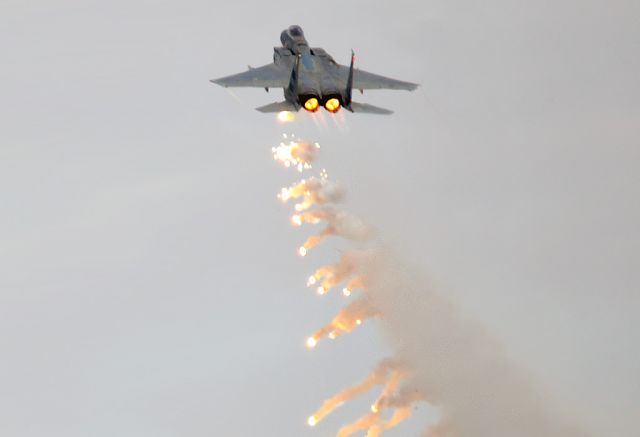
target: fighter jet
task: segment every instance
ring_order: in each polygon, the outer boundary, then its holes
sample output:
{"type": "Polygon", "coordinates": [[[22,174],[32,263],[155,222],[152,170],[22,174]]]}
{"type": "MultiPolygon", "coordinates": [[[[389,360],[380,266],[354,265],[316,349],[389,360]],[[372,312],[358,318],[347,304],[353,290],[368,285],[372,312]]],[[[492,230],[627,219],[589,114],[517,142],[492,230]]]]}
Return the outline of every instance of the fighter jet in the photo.
{"type": "Polygon", "coordinates": [[[321,106],[331,113],[337,113],[342,106],[347,110],[353,112],[379,114],[389,114],[394,111],[364,103],[352,102],[352,89],[358,89],[362,93],[364,89],[398,89],[411,91],[417,89],[417,84],[397,80],[374,74],[354,68],[355,57],[352,50],[350,67],[339,65],[323,48],[310,48],[300,26],[293,25],[281,32],[282,47],[274,47],[273,63],[257,68],[250,68],[245,72],[210,81],[225,87],[255,87],[264,88],[267,92],[271,88],[283,88],[285,100],[256,108],[259,111],[265,113],[287,111],[296,112],[302,108],[310,112],[317,112],[321,106]]]}

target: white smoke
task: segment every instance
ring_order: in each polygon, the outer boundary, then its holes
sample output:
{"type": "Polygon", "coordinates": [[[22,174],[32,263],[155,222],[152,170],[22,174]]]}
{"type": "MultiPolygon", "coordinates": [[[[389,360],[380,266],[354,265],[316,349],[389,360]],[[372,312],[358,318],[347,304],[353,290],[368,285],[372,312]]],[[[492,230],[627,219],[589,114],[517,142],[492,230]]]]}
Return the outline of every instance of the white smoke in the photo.
{"type": "MultiPolygon", "coordinates": [[[[491,437],[578,437],[587,435],[557,413],[552,401],[539,390],[531,379],[511,362],[500,345],[477,324],[470,321],[448,300],[430,288],[425,281],[373,241],[375,231],[362,220],[332,205],[343,198],[344,192],[328,182],[325,171],[320,178],[309,178],[281,191],[280,199],[302,198],[302,202],[295,205],[296,214],[291,218],[294,225],[324,223],[324,230],[309,237],[299,251],[302,256],[330,236],[337,236],[351,241],[368,242],[369,249],[347,252],[336,264],[318,268],[307,282],[308,286],[319,284],[319,293],[323,294],[337,284],[350,279],[343,293],[348,296],[356,286],[362,290],[360,296],[340,311],[332,321],[315,332],[307,341],[308,348],[314,348],[323,337],[334,339],[351,331],[367,319],[380,317],[395,350],[395,356],[381,363],[363,383],[350,388],[329,399],[309,420],[309,425],[314,426],[341,403],[370,390],[375,385],[384,385],[382,392],[368,413],[339,430],[338,436],[345,437],[366,429],[368,437],[375,437],[397,426],[410,417],[415,403],[426,402],[439,412],[440,422],[426,430],[424,436],[491,437]],[[392,410],[391,417],[385,421],[380,413],[385,409],[392,410]]],[[[276,149],[276,159],[285,162],[290,159],[305,168],[309,167],[317,147],[300,147],[298,143],[276,149]],[[299,149],[311,154],[303,158],[294,156],[299,149]]]]}
{"type": "Polygon", "coordinates": [[[418,274],[412,274],[404,263],[394,259],[382,250],[376,250],[361,259],[360,267],[367,280],[368,292],[382,314],[383,324],[397,353],[397,358],[409,365],[413,374],[411,382],[419,393],[424,393],[429,403],[442,408],[443,422],[437,429],[426,430],[429,436],[491,437],[575,437],[588,435],[557,414],[552,401],[540,391],[525,373],[514,367],[503,350],[482,327],[465,318],[452,303],[432,290],[418,274]]]}

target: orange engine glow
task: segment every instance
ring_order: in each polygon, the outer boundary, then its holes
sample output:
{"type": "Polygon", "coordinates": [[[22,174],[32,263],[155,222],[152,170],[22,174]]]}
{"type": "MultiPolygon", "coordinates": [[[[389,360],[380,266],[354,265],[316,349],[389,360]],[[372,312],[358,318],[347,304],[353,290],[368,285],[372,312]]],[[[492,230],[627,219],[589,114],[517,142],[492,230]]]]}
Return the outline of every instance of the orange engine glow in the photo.
{"type": "Polygon", "coordinates": [[[313,97],[311,97],[305,101],[304,106],[305,109],[310,112],[314,112],[318,110],[319,106],[319,102],[317,98],[313,97]]]}
{"type": "Polygon", "coordinates": [[[335,113],[339,111],[341,106],[340,101],[336,98],[330,98],[325,104],[325,108],[330,112],[335,113]]]}

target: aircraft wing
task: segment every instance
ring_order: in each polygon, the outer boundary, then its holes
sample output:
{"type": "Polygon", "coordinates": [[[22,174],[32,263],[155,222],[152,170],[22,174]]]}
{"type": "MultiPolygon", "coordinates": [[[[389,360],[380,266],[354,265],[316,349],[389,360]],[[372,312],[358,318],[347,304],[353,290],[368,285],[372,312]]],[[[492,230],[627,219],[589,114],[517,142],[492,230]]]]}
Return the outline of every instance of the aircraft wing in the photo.
{"type": "Polygon", "coordinates": [[[258,68],[251,68],[245,72],[217,79],[210,80],[212,82],[225,87],[248,87],[271,88],[286,88],[289,83],[291,72],[272,63],[258,68]]]}
{"type": "MultiPolygon", "coordinates": [[[[412,91],[416,89],[419,85],[412,83],[398,80],[367,72],[363,70],[355,69],[354,68],[353,83],[352,89],[386,89],[407,90],[412,91]]],[[[341,74],[347,77],[349,70],[349,66],[340,66],[341,74]]]]}

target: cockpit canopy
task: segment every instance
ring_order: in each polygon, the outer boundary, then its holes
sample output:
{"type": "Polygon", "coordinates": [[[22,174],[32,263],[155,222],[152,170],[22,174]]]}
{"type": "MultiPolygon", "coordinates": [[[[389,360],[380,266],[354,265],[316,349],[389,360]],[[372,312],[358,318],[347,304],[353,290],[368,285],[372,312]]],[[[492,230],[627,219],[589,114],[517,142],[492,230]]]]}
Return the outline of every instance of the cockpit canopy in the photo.
{"type": "Polygon", "coordinates": [[[307,42],[304,36],[304,33],[301,27],[297,25],[290,26],[281,33],[281,40],[283,47],[287,48],[295,52],[295,47],[300,46],[306,46],[307,42]]]}
{"type": "Polygon", "coordinates": [[[288,28],[290,34],[295,37],[304,37],[304,35],[303,31],[301,27],[297,25],[293,25],[288,28]]]}

